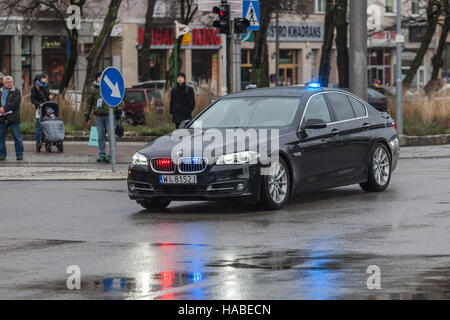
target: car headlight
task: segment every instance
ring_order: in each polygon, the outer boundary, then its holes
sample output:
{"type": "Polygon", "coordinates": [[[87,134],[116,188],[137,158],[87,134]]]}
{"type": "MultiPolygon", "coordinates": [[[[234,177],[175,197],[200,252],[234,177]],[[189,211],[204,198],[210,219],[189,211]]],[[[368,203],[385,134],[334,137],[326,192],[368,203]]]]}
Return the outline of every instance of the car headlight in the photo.
{"type": "Polygon", "coordinates": [[[218,165],[227,165],[240,164],[244,164],[256,159],[260,156],[257,152],[251,151],[247,151],[243,152],[235,153],[231,154],[227,154],[219,156],[215,163],[218,165]]]}
{"type": "Polygon", "coordinates": [[[148,158],[142,154],[138,153],[135,153],[133,157],[132,164],[132,165],[139,166],[148,166],[149,162],[148,158]]]}

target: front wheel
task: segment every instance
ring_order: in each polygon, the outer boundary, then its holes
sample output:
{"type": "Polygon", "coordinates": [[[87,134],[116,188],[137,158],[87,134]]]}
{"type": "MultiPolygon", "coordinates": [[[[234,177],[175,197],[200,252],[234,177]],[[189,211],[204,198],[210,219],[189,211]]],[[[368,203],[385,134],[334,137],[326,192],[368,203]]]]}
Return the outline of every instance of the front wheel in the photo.
{"type": "Polygon", "coordinates": [[[363,190],[367,192],[381,192],[385,190],[388,186],[390,182],[391,176],[391,158],[389,152],[384,144],[378,143],[375,148],[371,156],[369,164],[368,173],[368,181],[365,183],[361,183],[360,185],[363,190]]]}
{"type": "Polygon", "coordinates": [[[167,207],[172,202],[169,200],[152,199],[150,200],[141,200],[136,202],[143,207],[148,210],[163,209],[167,207]]]}
{"type": "Polygon", "coordinates": [[[270,174],[263,176],[263,187],[261,196],[261,200],[263,205],[265,209],[274,210],[281,209],[287,202],[289,198],[291,187],[291,179],[289,170],[287,165],[285,161],[280,158],[278,162],[272,163],[270,169],[270,174]]]}

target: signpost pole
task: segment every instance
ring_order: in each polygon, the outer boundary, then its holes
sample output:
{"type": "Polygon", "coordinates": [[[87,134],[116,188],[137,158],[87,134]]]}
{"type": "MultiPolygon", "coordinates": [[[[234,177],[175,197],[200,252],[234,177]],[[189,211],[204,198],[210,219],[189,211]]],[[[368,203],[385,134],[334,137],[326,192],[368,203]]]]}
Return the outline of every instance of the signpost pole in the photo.
{"type": "Polygon", "coordinates": [[[108,134],[109,141],[111,154],[112,170],[113,173],[117,172],[116,171],[116,148],[115,127],[115,118],[114,114],[113,109],[112,107],[109,107],[109,117],[110,131],[108,134]]]}
{"type": "Polygon", "coordinates": [[[279,45],[279,13],[277,9],[276,16],[276,71],[276,86],[279,86],[280,81],[279,76],[279,60],[280,56],[279,45]]]}

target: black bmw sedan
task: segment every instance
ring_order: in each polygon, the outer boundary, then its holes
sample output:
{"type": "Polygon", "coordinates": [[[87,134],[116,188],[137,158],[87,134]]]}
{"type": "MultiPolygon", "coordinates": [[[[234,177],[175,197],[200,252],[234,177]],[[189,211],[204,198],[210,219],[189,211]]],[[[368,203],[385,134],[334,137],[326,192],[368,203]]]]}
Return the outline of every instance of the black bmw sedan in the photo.
{"type": "Polygon", "coordinates": [[[147,145],[135,154],[129,168],[128,182],[129,198],[148,209],[160,209],[168,206],[171,201],[228,199],[256,201],[268,209],[278,209],[284,206],[291,197],[303,192],[354,184],[359,184],[365,192],[381,192],[387,188],[399,157],[399,144],[395,121],[386,113],[380,112],[358,97],[346,91],[309,86],[255,89],[231,94],[216,101],[181,129],[162,137],[147,145]]]}

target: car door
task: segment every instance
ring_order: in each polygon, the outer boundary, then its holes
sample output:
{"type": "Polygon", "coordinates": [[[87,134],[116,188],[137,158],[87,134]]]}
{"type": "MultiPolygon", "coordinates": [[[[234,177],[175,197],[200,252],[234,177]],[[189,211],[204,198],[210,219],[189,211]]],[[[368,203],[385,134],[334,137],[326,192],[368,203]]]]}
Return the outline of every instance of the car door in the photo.
{"type": "Polygon", "coordinates": [[[354,179],[361,176],[367,167],[367,162],[364,162],[367,158],[369,140],[367,114],[365,107],[358,101],[345,93],[335,92],[331,92],[326,94],[329,103],[335,119],[339,127],[342,144],[338,153],[339,164],[338,173],[338,179],[344,181],[348,179],[354,179]]]}
{"type": "Polygon", "coordinates": [[[299,182],[302,187],[315,186],[327,184],[334,179],[336,172],[336,153],[339,149],[340,141],[338,124],[333,124],[332,114],[322,92],[314,95],[309,99],[300,124],[299,139],[298,144],[294,147],[298,151],[293,153],[300,169],[300,175],[299,182]],[[304,126],[309,119],[316,119],[321,120],[327,124],[326,128],[314,129],[304,129],[304,126]]]}

